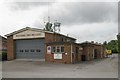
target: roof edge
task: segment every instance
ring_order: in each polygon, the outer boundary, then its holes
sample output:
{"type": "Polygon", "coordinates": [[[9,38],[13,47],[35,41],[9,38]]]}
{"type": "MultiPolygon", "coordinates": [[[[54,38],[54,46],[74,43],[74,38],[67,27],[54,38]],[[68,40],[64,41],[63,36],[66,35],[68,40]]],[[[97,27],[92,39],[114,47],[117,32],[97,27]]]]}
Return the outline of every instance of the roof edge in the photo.
{"type": "Polygon", "coordinates": [[[76,40],[75,38],[68,36],[58,33],[47,31],[46,31],[42,29],[34,28],[28,27],[24,27],[26,28],[23,28],[19,30],[13,32],[5,35],[7,37],[21,32],[27,30],[42,31],[43,32],[54,34],[54,33],[57,34],[70,38],[76,40]]]}
{"type": "Polygon", "coordinates": [[[34,28],[26,27],[24,28],[23,28],[19,30],[13,32],[5,35],[7,37],[18,33],[26,30],[34,30],[38,31],[36,30],[41,31],[43,30],[41,29],[34,28]]]}

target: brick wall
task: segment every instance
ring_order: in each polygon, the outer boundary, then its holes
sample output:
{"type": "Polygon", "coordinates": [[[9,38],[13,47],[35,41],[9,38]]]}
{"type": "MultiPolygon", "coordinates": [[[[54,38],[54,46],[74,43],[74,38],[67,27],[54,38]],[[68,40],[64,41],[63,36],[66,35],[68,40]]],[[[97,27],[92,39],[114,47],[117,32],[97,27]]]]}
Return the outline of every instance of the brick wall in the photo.
{"type": "Polygon", "coordinates": [[[81,57],[82,53],[80,50],[81,47],[80,46],[75,44],[76,43],[65,43],[63,44],[56,44],[58,45],[54,44],[47,44],[46,47],[49,46],[53,47],[54,46],[64,46],[64,53],[62,53],[62,59],[57,60],[59,59],[54,59],[54,53],[48,54],[47,55],[47,50],[46,48],[46,52],[45,56],[46,54],[45,60],[48,62],[52,62],[65,63],[73,63],[80,62],[81,61],[81,57]],[[76,54],[76,46],[78,48],[78,52],[76,54]],[[72,49],[72,55],[71,53],[71,49],[72,49]],[[67,55],[64,54],[67,53],[67,55]],[[72,48],[71,48],[71,47],[72,47],[72,48]]]}
{"type": "Polygon", "coordinates": [[[9,60],[13,60],[15,58],[14,51],[14,43],[13,36],[9,36],[7,39],[7,59],[9,60]]]}
{"type": "Polygon", "coordinates": [[[72,55],[73,59],[73,63],[80,62],[81,60],[82,51],[80,50],[81,46],[76,44],[73,44],[73,57],[72,55]],[[76,53],[76,47],[78,51],[76,53]]]}
{"type": "Polygon", "coordinates": [[[67,42],[67,40],[69,40],[73,42],[77,41],[76,40],[66,36],[64,36],[60,34],[55,34],[51,33],[53,34],[49,33],[45,33],[45,40],[46,44],[48,42],[67,42]]]}
{"type": "Polygon", "coordinates": [[[46,44],[48,42],[54,42],[55,40],[55,36],[53,34],[49,33],[45,33],[45,40],[46,44]]]}
{"type": "Polygon", "coordinates": [[[98,51],[97,59],[98,58],[101,59],[99,58],[104,58],[105,47],[102,45],[96,45],[96,48],[98,51]]]}
{"type": "Polygon", "coordinates": [[[93,59],[94,54],[92,53],[94,53],[94,49],[98,50],[97,51],[97,59],[104,58],[105,51],[105,47],[103,45],[93,44],[87,44],[83,46],[83,54],[81,55],[86,55],[86,60],[93,60],[94,58],[93,59]]]}
{"type": "Polygon", "coordinates": [[[45,56],[46,54],[45,60],[48,62],[52,62],[65,63],[71,63],[71,48],[70,44],[58,45],[53,45],[55,44],[51,45],[46,45],[48,46],[52,46],[50,47],[57,46],[64,46],[64,53],[62,53],[62,59],[54,59],[54,53],[48,54],[47,52],[47,48],[45,52],[46,52],[45,56]],[[64,54],[67,53],[67,55],[64,54]]]}

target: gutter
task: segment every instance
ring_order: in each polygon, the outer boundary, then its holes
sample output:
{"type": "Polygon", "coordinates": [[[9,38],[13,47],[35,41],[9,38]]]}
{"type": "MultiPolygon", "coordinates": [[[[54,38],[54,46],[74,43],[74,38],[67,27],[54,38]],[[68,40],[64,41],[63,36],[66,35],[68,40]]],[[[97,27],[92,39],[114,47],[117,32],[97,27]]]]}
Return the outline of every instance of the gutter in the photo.
{"type": "Polygon", "coordinates": [[[103,53],[103,49],[101,44],[101,58],[103,58],[102,53],[103,53]]]}

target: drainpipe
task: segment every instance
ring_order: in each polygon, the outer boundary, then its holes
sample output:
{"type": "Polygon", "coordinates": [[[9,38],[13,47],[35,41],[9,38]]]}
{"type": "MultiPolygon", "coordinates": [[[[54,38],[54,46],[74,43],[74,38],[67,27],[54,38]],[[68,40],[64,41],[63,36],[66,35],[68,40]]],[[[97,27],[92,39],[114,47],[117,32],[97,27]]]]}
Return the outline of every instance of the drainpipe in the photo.
{"type": "Polygon", "coordinates": [[[72,55],[72,48],[73,50],[72,45],[71,43],[71,64],[72,62],[72,58],[73,60],[72,55]]]}
{"type": "Polygon", "coordinates": [[[102,55],[102,50],[103,52],[102,48],[102,44],[101,46],[101,58],[103,58],[102,55]]]}
{"type": "Polygon", "coordinates": [[[93,60],[94,58],[94,47],[93,49],[93,60]]]}
{"type": "Polygon", "coordinates": [[[88,50],[87,59],[90,60],[90,55],[89,57],[90,53],[90,47],[88,45],[88,50]]]}

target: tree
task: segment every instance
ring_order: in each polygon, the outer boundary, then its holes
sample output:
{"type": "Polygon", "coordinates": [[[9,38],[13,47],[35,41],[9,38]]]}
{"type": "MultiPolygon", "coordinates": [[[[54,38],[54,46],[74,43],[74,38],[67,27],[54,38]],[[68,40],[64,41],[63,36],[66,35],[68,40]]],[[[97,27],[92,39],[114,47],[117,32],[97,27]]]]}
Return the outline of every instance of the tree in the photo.
{"type": "Polygon", "coordinates": [[[44,29],[45,31],[49,31],[53,32],[52,25],[52,23],[48,22],[47,22],[44,29]]]}
{"type": "Polygon", "coordinates": [[[111,41],[107,43],[106,47],[108,50],[112,50],[113,53],[118,53],[118,40],[111,40],[111,41]]]}
{"type": "Polygon", "coordinates": [[[103,45],[107,45],[107,41],[105,41],[104,40],[103,45]]]}
{"type": "Polygon", "coordinates": [[[117,36],[118,42],[118,51],[120,54],[120,32],[117,36]]]}

